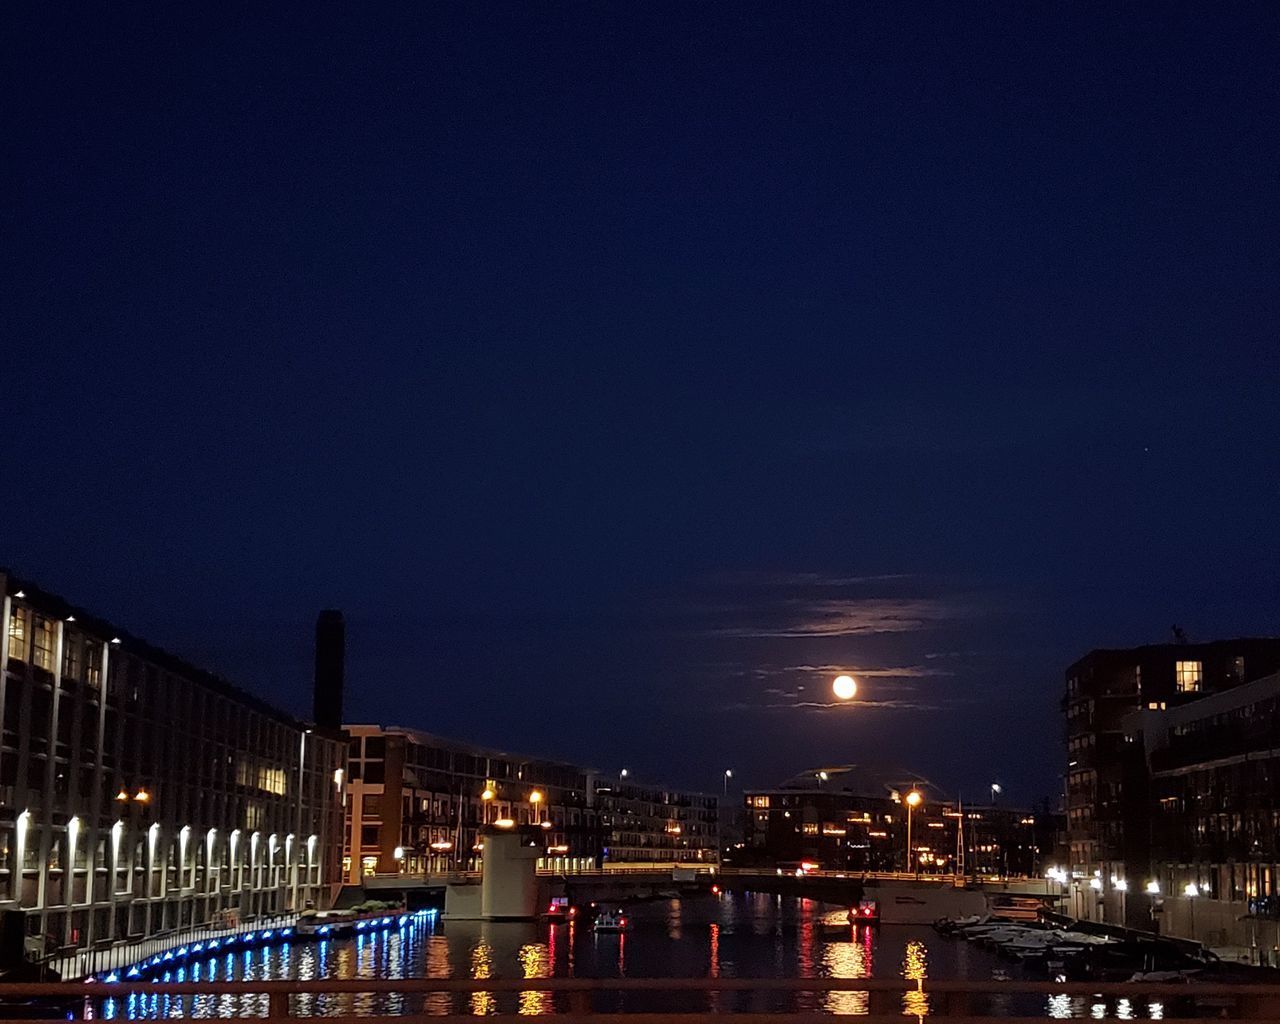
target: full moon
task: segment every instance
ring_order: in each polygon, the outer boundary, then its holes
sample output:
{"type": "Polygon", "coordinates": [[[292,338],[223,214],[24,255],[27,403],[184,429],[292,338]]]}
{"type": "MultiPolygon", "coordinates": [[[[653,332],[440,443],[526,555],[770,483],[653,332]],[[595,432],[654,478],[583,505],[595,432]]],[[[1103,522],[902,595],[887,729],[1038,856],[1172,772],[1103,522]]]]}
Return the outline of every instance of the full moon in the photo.
{"type": "Polygon", "coordinates": [[[852,676],[846,675],[839,675],[833,682],[832,688],[835,695],[839,700],[846,701],[851,699],[857,694],[857,685],[856,681],[852,676]]]}

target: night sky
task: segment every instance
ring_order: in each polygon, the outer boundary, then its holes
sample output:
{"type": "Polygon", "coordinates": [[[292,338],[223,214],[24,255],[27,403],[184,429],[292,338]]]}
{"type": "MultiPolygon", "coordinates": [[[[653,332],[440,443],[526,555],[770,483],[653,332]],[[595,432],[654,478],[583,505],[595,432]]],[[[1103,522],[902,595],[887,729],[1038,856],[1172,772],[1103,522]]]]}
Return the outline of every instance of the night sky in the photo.
{"type": "Polygon", "coordinates": [[[1280,466],[1280,86],[1280,9],[1272,4],[608,4],[225,4],[3,9],[3,339],[0,343],[0,563],[298,713],[308,713],[314,613],[337,605],[349,620],[348,720],[387,722],[718,791],[724,768],[766,785],[823,762],[902,766],[976,798],[996,778],[1021,802],[1053,792],[1062,762],[1058,706],[1065,666],[1089,648],[1166,641],[1175,622],[1194,639],[1280,632],[1277,531],[1280,466]],[[839,669],[863,684],[853,706],[824,707],[839,669]]]}

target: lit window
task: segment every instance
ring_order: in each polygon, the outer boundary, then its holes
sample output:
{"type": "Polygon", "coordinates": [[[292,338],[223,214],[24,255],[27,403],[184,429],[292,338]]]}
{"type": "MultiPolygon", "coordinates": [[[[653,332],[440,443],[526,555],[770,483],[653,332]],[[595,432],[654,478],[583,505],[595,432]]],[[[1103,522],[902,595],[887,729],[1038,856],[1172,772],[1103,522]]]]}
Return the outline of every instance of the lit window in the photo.
{"type": "Polygon", "coordinates": [[[770,805],[768,796],[754,796],[752,799],[752,805],[757,808],[768,808],[770,805]]]}
{"type": "Polygon", "coordinates": [[[102,646],[100,642],[86,639],[84,648],[85,670],[85,683],[96,689],[100,688],[101,682],[102,646]]]}
{"type": "Polygon", "coordinates": [[[1186,693],[1199,692],[1202,688],[1202,661],[1176,661],[1176,688],[1178,692],[1186,693]]]}
{"type": "Polygon", "coordinates": [[[33,663],[36,667],[53,672],[54,664],[55,632],[54,623],[49,619],[39,616],[35,616],[33,624],[33,663]]]}
{"type": "Polygon", "coordinates": [[[286,774],[283,769],[260,766],[258,770],[257,786],[260,790],[277,795],[283,795],[286,791],[286,774]]]}
{"type": "Polygon", "coordinates": [[[807,822],[803,824],[803,834],[816,835],[818,832],[818,827],[817,823],[811,823],[807,822]]]}
{"type": "Polygon", "coordinates": [[[27,629],[28,613],[25,608],[15,607],[12,611],[9,625],[8,638],[8,658],[23,661],[27,661],[27,644],[28,634],[27,629]]]}

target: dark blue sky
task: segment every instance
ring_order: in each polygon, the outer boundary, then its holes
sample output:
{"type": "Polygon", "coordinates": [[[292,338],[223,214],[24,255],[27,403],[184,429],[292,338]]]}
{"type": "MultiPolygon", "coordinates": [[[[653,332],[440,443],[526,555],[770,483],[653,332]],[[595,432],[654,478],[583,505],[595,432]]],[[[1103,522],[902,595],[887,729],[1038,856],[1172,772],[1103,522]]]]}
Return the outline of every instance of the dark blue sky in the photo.
{"type": "Polygon", "coordinates": [[[1175,621],[1197,639],[1277,631],[1280,233],[1280,11],[1273,5],[584,5],[231,5],[4,11],[3,127],[3,313],[0,562],[298,711],[307,709],[313,613],[334,604],[349,617],[349,714],[716,788],[725,766],[765,784],[819,762],[884,761],[976,794],[994,777],[1025,800],[1056,786],[1062,668],[1089,647],[1164,640],[1175,621]],[[837,668],[861,674],[865,704],[813,709],[837,668]]]}

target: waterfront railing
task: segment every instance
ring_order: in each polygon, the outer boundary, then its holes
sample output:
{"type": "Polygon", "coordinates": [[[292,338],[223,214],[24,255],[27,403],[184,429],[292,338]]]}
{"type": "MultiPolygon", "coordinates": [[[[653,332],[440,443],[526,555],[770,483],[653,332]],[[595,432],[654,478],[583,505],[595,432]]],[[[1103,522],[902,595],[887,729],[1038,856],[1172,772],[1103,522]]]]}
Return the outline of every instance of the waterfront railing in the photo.
{"type": "Polygon", "coordinates": [[[225,927],[197,926],[157,933],[142,939],[78,949],[54,956],[42,964],[63,979],[74,979],[117,971],[174,950],[250,931],[277,930],[296,926],[299,914],[291,913],[247,920],[225,927]]]}
{"type": "MultiPolygon", "coordinates": [[[[542,1016],[567,1024],[693,1024],[712,1012],[729,1013],[741,1024],[828,1024],[833,1016],[855,1015],[868,1024],[934,1016],[950,1022],[1003,1020],[1009,1022],[1044,1021],[1047,1012],[1012,1014],[1017,997],[1039,997],[1057,1004],[1055,1016],[1107,1021],[1157,1015],[1140,1009],[1160,1007],[1160,1015],[1186,1023],[1228,1019],[1280,1020],[1280,984],[1249,985],[1204,983],[1066,982],[805,978],[720,978],[604,978],[436,979],[334,979],[301,981],[141,982],[62,984],[13,984],[0,987],[0,1002],[51,1001],[67,1009],[70,1019],[94,1019],[103,1000],[162,997],[168,1001],[190,997],[258,997],[255,1004],[241,1003],[231,1014],[279,1022],[307,1015],[300,1004],[309,996],[332,994],[456,995],[491,996],[499,993],[542,994],[558,997],[532,1008],[522,1005],[519,1017],[542,1016]],[[794,993],[864,993],[866,998],[859,1008],[846,1011],[735,1011],[732,994],[750,994],[767,999],[794,993]],[[593,1012],[593,1001],[600,994],[674,993],[688,1009],[675,1012],[593,1012]],[[1114,1000],[1116,1013],[1110,1016],[1101,1000],[1114,1000]]],[[[348,1014],[325,1012],[327,1022],[388,1022],[401,1015],[389,1013],[348,1014]]],[[[476,1015],[446,1012],[426,1014],[436,1024],[473,1022],[476,1015]]],[[[499,1013],[495,1016],[515,1020],[517,1015],[499,1013]]]]}

